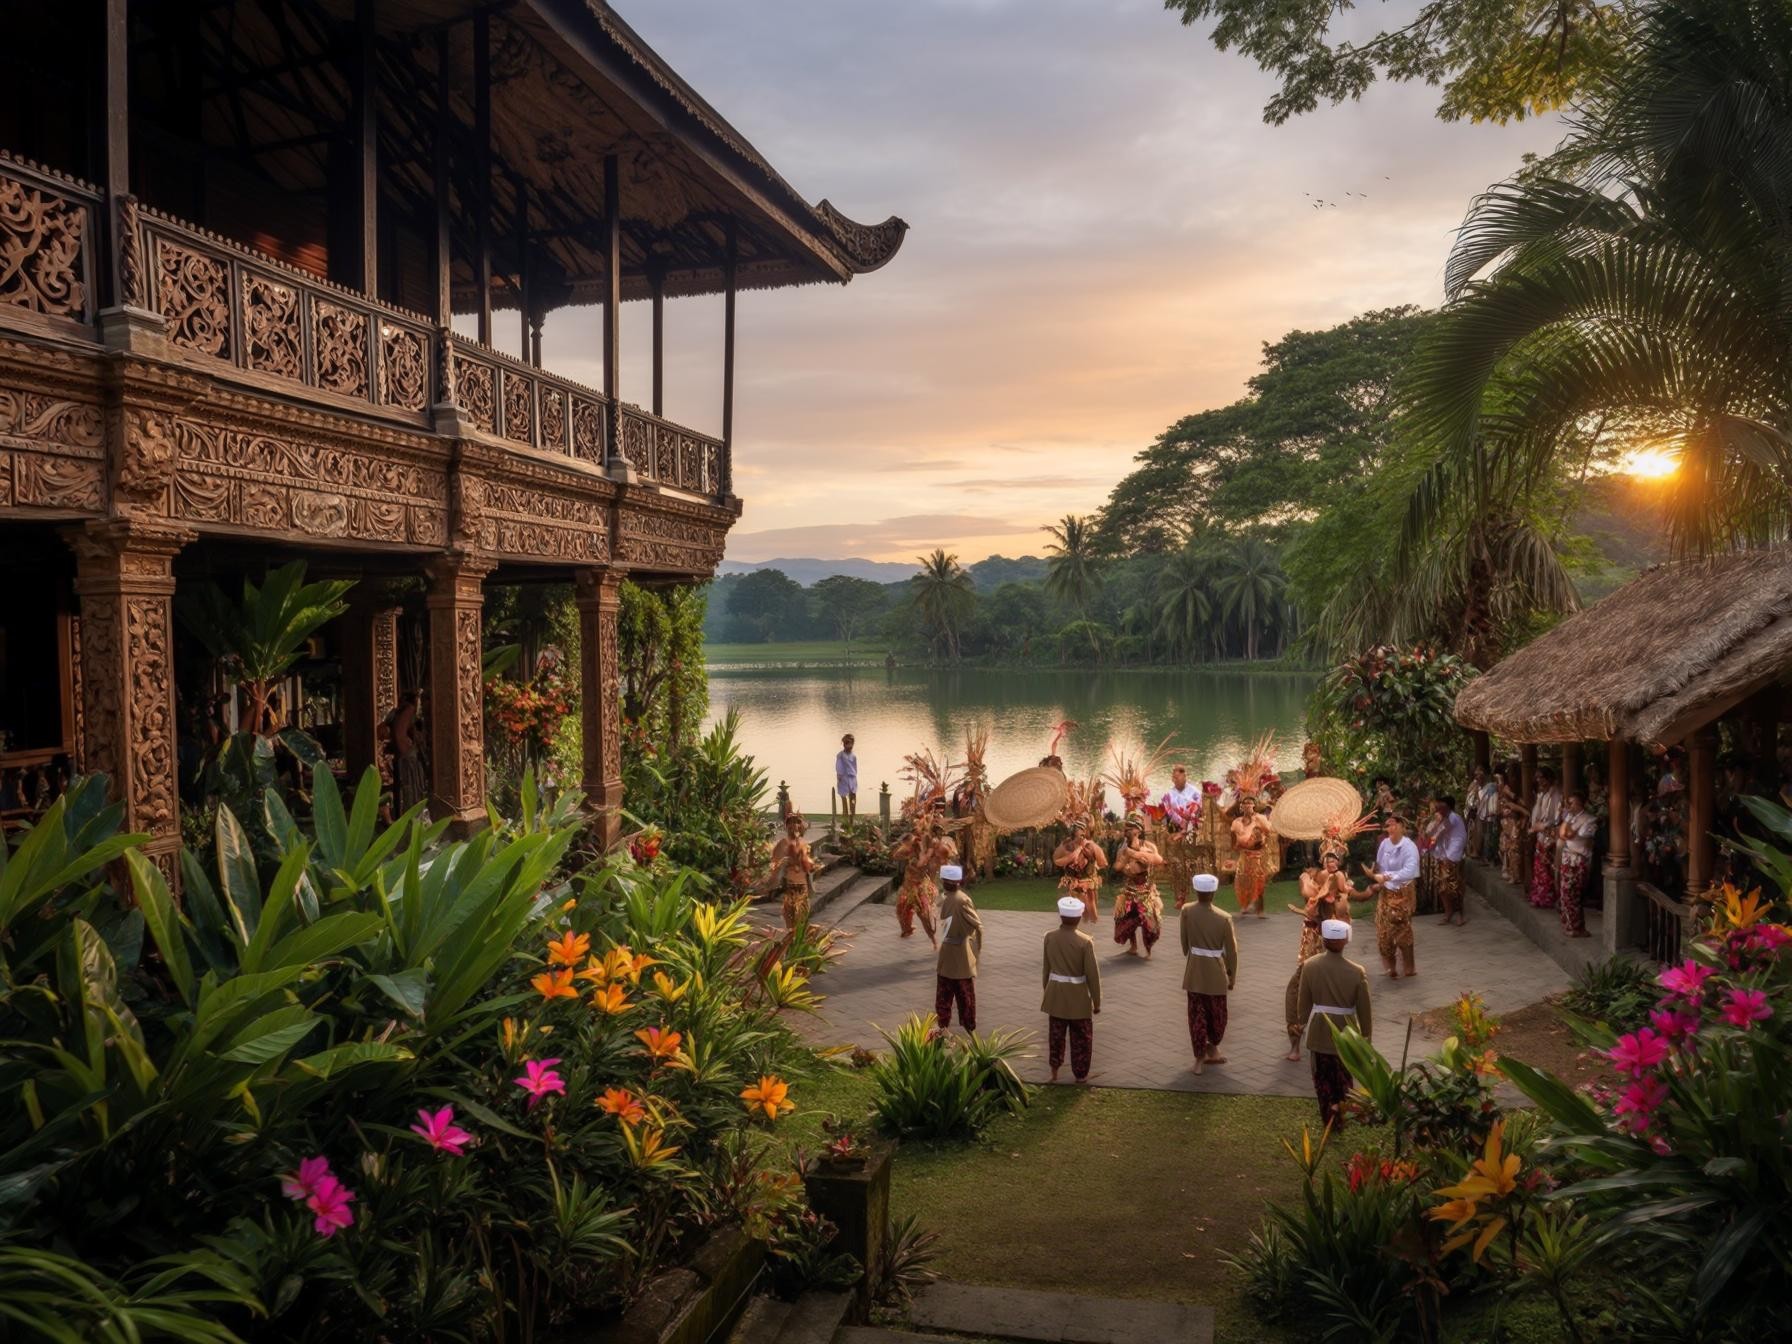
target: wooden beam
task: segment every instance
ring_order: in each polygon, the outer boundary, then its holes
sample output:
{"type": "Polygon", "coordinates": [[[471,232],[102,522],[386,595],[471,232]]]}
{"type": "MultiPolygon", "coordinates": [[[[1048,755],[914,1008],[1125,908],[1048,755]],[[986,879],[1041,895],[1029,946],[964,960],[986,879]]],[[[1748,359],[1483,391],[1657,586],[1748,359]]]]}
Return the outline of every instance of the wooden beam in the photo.
{"type": "Polygon", "coordinates": [[[663,416],[664,332],[664,311],[663,272],[657,267],[650,271],[652,330],[652,412],[657,417],[663,416]]]}
{"type": "Polygon", "coordinates": [[[357,287],[373,299],[380,299],[378,231],[379,180],[379,100],[375,0],[355,0],[356,33],[354,71],[354,135],[357,164],[355,191],[357,206],[356,217],[359,245],[356,261],[357,287]]]}
{"type": "Polygon", "coordinates": [[[445,28],[436,34],[437,75],[435,115],[432,138],[432,163],[435,219],[432,240],[432,267],[435,296],[433,317],[438,326],[446,328],[452,324],[452,265],[450,136],[453,130],[450,99],[452,80],[449,34],[445,28]]]}
{"type": "Polygon", "coordinates": [[[474,17],[474,69],[476,213],[475,280],[479,292],[478,341],[490,348],[492,338],[491,179],[492,157],[491,138],[490,13],[481,9],[474,17]]]}
{"type": "MultiPolygon", "coordinates": [[[[104,182],[109,202],[116,202],[130,194],[129,79],[129,29],[128,0],[106,0],[104,18],[105,23],[103,140],[104,182]]],[[[111,264],[108,270],[111,304],[123,304],[125,289],[118,271],[121,250],[116,241],[110,249],[111,264]]]]}
{"type": "Polygon", "coordinates": [[[726,238],[724,312],[724,354],[722,424],[724,487],[731,475],[735,376],[736,331],[736,272],[738,260],[738,239],[736,224],[730,219],[727,227],[726,238]]]}
{"type": "Polygon", "coordinates": [[[1630,842],[1630,752],[1628,742],[1615,738],[1608,745],[1608,809],[1607,868],[1627,871],[1631,865],[1630,842]]]}
{"type": "Polygon", "coordinates": [[[1686,740],[1688,772],[1686,841],[1687,845],[1687,878],[1685,895],[1690,898],[1702,893],[1710,884],[1714,871],[1715,848],[1712,833],[1715,822],[1716,771],[1715,766],[1717,735],[1714,727],[1706,726],[1692,733],[1686,740]]]}
{"type": "MultiPolygon", "coordinates": [[[[608,154],[603,161],[604,200],[603,205],[603,233],[606,273],[606,283],[603,320],[603,392],[612,405],[612,424],[620,423],[613,408],[618,407],[620,342],[621,269],[620,252],[620,163],[617,154],[608,154]]],[[[612,456],[621,454],[620,443],[611,443],[612,456]]]]}

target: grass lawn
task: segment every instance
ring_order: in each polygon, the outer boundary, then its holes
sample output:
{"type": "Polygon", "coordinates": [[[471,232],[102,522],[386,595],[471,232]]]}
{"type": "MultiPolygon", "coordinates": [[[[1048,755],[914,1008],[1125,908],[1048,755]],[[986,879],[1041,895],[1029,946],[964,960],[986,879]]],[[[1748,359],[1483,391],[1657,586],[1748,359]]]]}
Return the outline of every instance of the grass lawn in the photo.
{"type": "MultiPolygon", "coordinates": [[[[1055,879],[1032,877],[1009,877],[978,883],[969,890],[978,908],[984,910],[1048,912],[1054,910],[1060,894],[1055,879]]],[[[1287,903],[1300,904],[1298,882],[1290,880],[1271,883],[1266,890],[1265,907],[1268,913],[1284,913],[1287,903]]],[[[1237,913],[1236,895],[1231,885],[1224,880],[1215,898],[1216,905],[1232,913],[1237,913]]],[[[1118,889],[1117,884],[1109,883],[1102,888],[1102,907],[1104,914],[1111,910],[1113,895],[1118,889]]],[[[1173,894],[1159,883],[1167,915],[1174,915],[1175,903],[1173,894]]]]}
{"type": "Polygon", "coordinates": [[[882,664],[888,647],[879,640],[855,640],[849,647],[844,641],[830,640],[756,643],[706,643],[704,647],[705,662],[712,666],[777,664],[840,663],[882,664]]]}

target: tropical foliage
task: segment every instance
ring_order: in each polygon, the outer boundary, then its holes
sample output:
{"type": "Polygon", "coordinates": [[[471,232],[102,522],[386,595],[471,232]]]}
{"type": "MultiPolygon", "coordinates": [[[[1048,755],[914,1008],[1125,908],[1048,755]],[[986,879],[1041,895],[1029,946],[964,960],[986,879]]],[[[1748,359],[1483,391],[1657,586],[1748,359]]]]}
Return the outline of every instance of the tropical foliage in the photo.
{"type": "Polygon", "coordinates": [[[739,713],[732,709],[695,742],[663,749],[645,737],[637,737],[631,750],[624,753],[624,795],[629,818],[663,840],[666,861],[689,868],[719,891],[743,896],[763,876],[769,863],[770,845],[763,819],[769,787],[766,772],[739,747],[739,713]]]}
{"type": "Polygon", "coordinates": [[[1423,647],[1403,649],[1381,646],[1340,663],[1325,679],[1315,696],[1308,730],[1320,744],[1325,756],[1362,787],[1378,775],[1390,778],[1399,797],[1422,798],[1441,781],[1463,778],[1466,773],[1469,742],[1452,717],[1456,697],[1473,673],[1462,659],[1423,647]]]}
{"type": "Polygon", "coordinates": [[[961,649],[961,633],[976,606],[969,574],[954,555],[937,549],[920,561],[921,569],[910,581],[914,609],[921,628],[925,632],[935,656],[957,662],[961,649]]]}
{"type": "Polygon", "coordinates": [[[890,1049],[869,1066],[876,1089],[872,1112],[880,1129],[894,1137],[975,1138],[1002,1112],[1018,1113],[1028,1105],[1028,1089],[1015,1072],[1011,1062],[1025,1051],[1022,1038],[1001,1032],[965,1039],[939,1032],[931,1017],[916,1016],[884,1035],[890,1049]]]}

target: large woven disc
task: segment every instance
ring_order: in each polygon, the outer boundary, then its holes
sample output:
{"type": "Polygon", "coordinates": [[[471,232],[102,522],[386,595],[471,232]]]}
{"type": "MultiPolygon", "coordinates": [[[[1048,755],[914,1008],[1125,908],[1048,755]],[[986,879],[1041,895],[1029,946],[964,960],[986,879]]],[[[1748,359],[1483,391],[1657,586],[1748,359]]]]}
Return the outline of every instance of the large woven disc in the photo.
{"type": "Polygon", "coordinates": [[[1000,831],[1011,831],[1049,824],[1058,818],[1064,807],[1069,791],[1068,780],[1062,772],[1048,765],[1025,769],[1007,778],[987,795],[983,809],[985,818],[1000,831]]]}
{"type": "Polygon", "coordinates": [[[1310,840],[1323,838],[1325,826],[1347,813],[1347,820],[1354,820],[1361,812],[1362,798],[1355,788],[1343,779],[1327,776],[1317,776],[1295,783],[1275,803],[1269,817],[1272,828],[1285,839],[1310,840]]]}

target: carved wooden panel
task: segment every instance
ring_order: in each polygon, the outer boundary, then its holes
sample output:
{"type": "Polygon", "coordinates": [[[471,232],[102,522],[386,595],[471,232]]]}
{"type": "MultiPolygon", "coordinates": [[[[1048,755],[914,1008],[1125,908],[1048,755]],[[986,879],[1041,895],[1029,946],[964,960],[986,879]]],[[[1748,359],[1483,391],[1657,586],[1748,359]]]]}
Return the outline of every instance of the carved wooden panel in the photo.
{"type": "Polygon", "coordinates": [[[126,604],[125,617],[129,656],[130,738],[133,814],[131,824],[161,836],[178,830],[177,777],[174,754],[173,677],[170,644],[170,603],[166,597],[131,597],[126,604]]]}
{"type": "Polygon", "coordinates": [[[229,282],[228,268],[224,262],[164,238],[156,239],[158,283],[157,308],[166,317],[168,339],[177,346],[224,359],[232,358],[229,282]]]}
{"type": "Polygon", "coordinates": [[[599,611],[598,620],[599,655],[598,662],[600,705],[603,726],[601,758],[603,777],[606,782],[620,779],[622,772],[621,743],[621,682],[618,621],[619,615],[617,607],[606,602],[599,611]]]}
{"type": "Polygon", "coordinates": [[[496,390],[494,384],[494,370],[490,365],[458,358],[454,361],[459,404],[473,425],[486,433],[496,432],[496,390]]]}
{"type": "Polygon", "coordinates": [[[318,298],[313,304],[313,336],[316,383],[321,388],[350,396],[368,397],[370,385],[368,366],[368,317],[364,314],[318,298]]]}
{"type": "Polygon", "coordinates": [[[619,532],[614,547],[615,558],[630,565],[675,570],[691,573],[709,573],[720,560],[725,536],[725,528],[697,513],[693,513],[625,508],[619,512],[618,523],[619,532]]]}
{"type": "Polygon", "coordinates": [[[572,401],[572,455],[595,465],[601,465],[604,460],[604,454],[600,408],[596,402],[574,397],[572,401]]]}
{"type": "Polygon", "coordinates": [[[513,441],[526,444],[533,443],[533,392],[531,380],[520,372],[503,371],[504,436],[513,441]]]}
{"type": "Polygon", "coordinates": [[[668,426],[656,424],[652,427],[655,441],[656,475],[663,483],[678,485],[676,435],[668,426]]]}
{"type": "Polygon", "coordinates": [[[460,805],[468,809],[483,805],[485,777],[483,735],[481,610],[462,607],[455,612],[455,653],[458,676],[455,690],[460,737],[459,747],[460,805]]]}
{"type": "Polygon", "coordinates": [[[14,506],[96,512],[104,503],[105,451],[104,427],[97,407],[41,393],[0,389],[0,448],[10,448],[3,472],[5,483],[1,494],[14,506]]]}
{"type": "Polygon", "coordinates": [[[707,443],[705,447],[705,476],[704,493],[719,497],[723,490],[722,471],[722,445],[718,443],[707,443]]]}
{"type": "Polygon", "coordinates": [[[650,445],[649,426],[644,419],[625,410],[622,416],[622,436],[623,454],[641,476],[651,479],[657,475],[655,458],[650,445]]]}
{"type": "Polygon", "coordinates": [[[399,695],[398,650],[398,609],[390,609],[375,613],[372,620],[372,644],[374,692],[374,708],[376,719],[382,719],[396,707],[399,695]]]}
{"type": "Polygon", "coordinates": [[[567,416],[565,395],[555,388],[543,386],[540,395],[540,431],[539,446],[547,450],[565,452],[567,448],[567,416]]]}
{"type": "Polygon", "coordinates": [[[539,487],[500,483],[484,485],[476,529],[468,541],[487,553],[600,564],[609,558],[608,507],[604,500],[577,497],[539,487]]]}
{"type": "Polygon", "coordinates": [[[88,217],[87,206],[0,175],[0,304],[50,316],[86,320],[89,286],[83,270],[88,217]]]}
{"type": "Polygon", "coordinates": [[[703,491],[702,443],[690,435],[679,435],[678,440],[679,470],[677,483],[683,488],[696,492],[703,491]]]}
{"type": "Polygon", "coordinates": [[[244,346],[245,362],[249,368],[296,380],[303,379],[302,335],[299,290],[270,277],[250,272],[243,279],[244,346]]]}
{"type": "Polygon", "coordinates": [[[381,324],[381,400],[386,404],[414,411],[424,411],[428,399],[429,361],[422,336],[417,332],[391,324],[381,324]]]}

